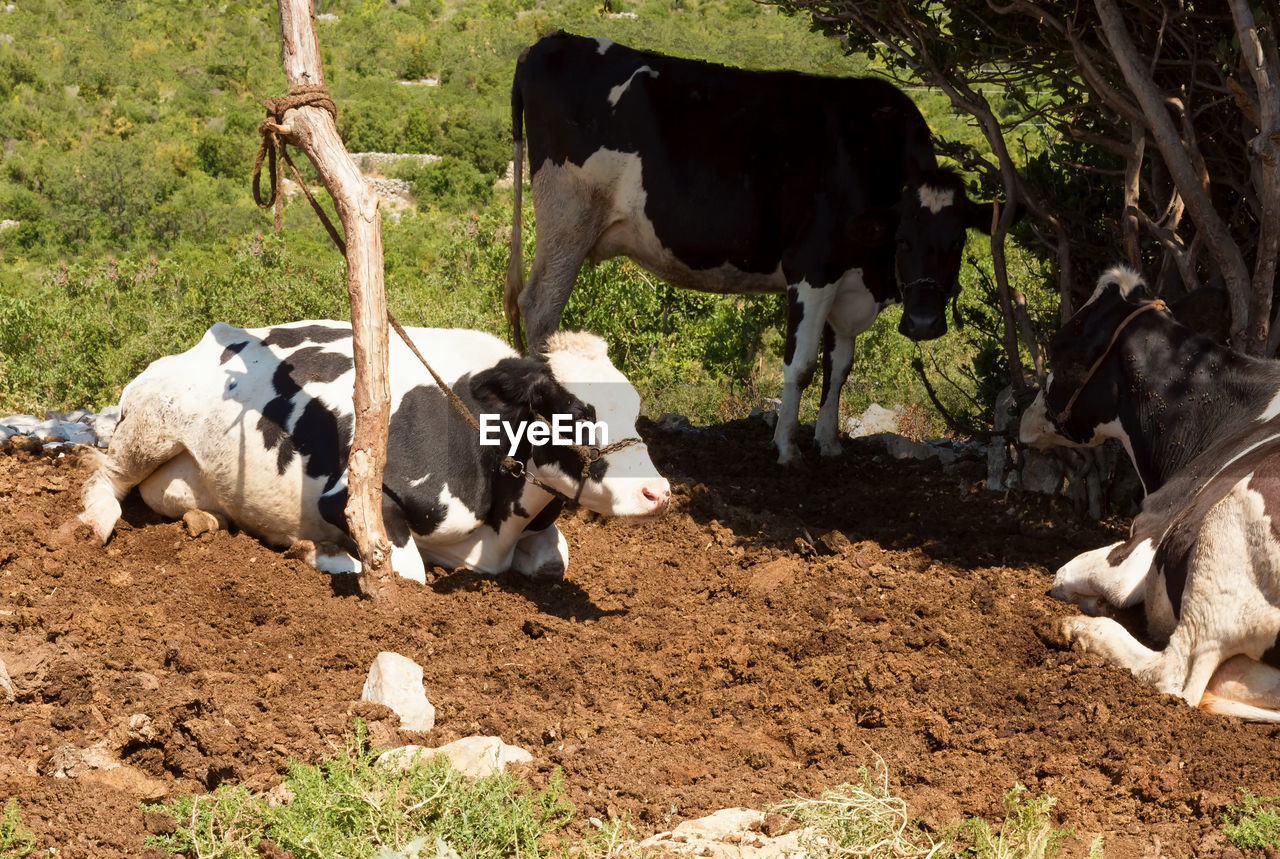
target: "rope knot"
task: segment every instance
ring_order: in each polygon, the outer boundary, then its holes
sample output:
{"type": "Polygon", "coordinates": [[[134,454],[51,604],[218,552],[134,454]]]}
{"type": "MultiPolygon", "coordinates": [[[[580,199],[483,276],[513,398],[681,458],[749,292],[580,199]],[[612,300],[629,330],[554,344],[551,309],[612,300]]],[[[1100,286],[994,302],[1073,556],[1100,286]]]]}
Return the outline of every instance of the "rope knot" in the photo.
{"type": "Polygon", "coordinates": [[[289,110],[307,106],[318,107],[326,111],[336,120],[337,108],[326,86],[322,84],[309,84],[305,85],[292,85],[287,95],[268,98],[262,102],[275,122],[282,124],[284,115],[289,110]]]}
{"type": "Polygon", "coordinates": [[[327,112],[336,122],[337,108],[326,86],[322,84],[292,85],[287,95],[264,99],[262,103],[267,110],[269,118],[258,125],[262,141],[256,157],[251,186],[255,203],[262,209],[274,208],[274,231],[279,234],[282,229],[283,201],[276,155],[287,164],[297,182],[310,201],[335,243],[345,255],[345,244],[322,209],[312,196],[301,176],[288,155],[286,135],[289,131],[284,125],[284,117],[287,111],[303,107],[317,107],[327,112]],[[264,158],[268,163],[269,193],[264,199],[261,188],[261,175],[264,158]]]}

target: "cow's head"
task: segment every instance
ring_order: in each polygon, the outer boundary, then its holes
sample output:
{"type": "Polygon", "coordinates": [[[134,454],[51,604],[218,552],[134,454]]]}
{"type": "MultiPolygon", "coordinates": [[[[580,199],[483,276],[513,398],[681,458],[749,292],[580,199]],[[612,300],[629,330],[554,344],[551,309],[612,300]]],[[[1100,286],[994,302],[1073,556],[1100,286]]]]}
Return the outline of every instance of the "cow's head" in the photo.
{"type": "Polygon", "coordinates": [[[665,513],[671,499],[669,482],[658,474],[635,427],[640,408],[639,394],[609,360],[604,340],[586,332],[558,332],[548,338],[543,356],[537,359],[506,358],[495,367],[475,376],[473,393],[484,407],[502,411],[504,420],[520,419],[561,425],[563,439],[575,443],[530,445],[525,441],[526,469],[541,481],[593,511],[615,516],[648,517],[665,513]]]}
{"type": "Polygon", "coordinates": [[[1036,447],[1069,446],[1097,446],[1109,438],[1118,438],[1127,444],[1128,439],[1119,419],[1122,393],[1118,359],[1115,355],[1115,346],[1126,330],[1149,312],[1164,309],[1163,303],[1144,300],[1138,296],[1144,284],[1139,274],[1124,266],[1115,266],[1102,275],[1092,296],[1061,328],[1050,343],[1050,359],[1053,371],[1020,422],[1020,438],[1023,443],[1036,447]]]}
{"type": "Polygon", "coordinates": [[[978,229],[991,234],[994,203],[974,203],[967,198],[963,181],[956,173],[943,169],[929,169],[914,174],[909,178],[898,214],[895,241],[895,272],[902,296],[903,310],[899,328],[901,334],[917,341],[934,339],[947,333],[946,304],[961,289],[958,278],[967,229],[978,229]]]}

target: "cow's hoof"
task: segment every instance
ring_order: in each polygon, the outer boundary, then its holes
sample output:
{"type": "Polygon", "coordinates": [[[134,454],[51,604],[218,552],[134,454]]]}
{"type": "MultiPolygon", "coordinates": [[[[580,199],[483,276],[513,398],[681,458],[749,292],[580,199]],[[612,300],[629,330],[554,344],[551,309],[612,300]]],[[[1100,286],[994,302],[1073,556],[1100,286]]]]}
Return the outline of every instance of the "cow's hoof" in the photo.
{"type": "Polygon", "coordinates": [[[193,509],[185,512],[182,518],[190,536],[195,537],[208,532],[215,532],[219,530],[225,530],[226,524],[218,515],[200,509],[193,509]]]}
{"type": "Polygon", "coordinates": [[[1084,629],[1090,624],[1091,618],[1080,616],[1072,616],[1059,619],[1056,625],[1056,634],[1063,644],[1063,646],[1080,652],[1083,648],[1082,640],[1084,629]]]}
{"type": "Polygon", "coordinates": [[[110,526],[104,526],[88,518],[87,514],[82,514],[76,521],[84,525],[88,530],[87,536],[99,545],[105,545],[111,537],[114,528],[110,526]]]}
{"type": "Polygon", "coordinates": [[[1107,613],[1106,604],[1102,598],[1094,594],[1081,592],[1068,587],[1059,585],[1054,587],[1050,591],[1050,596],[1058,600],[1078,606],[1084,614],[1096,617],[1107,613]]]}
{"type": "Polygon", "coordinates": [[[837,457],[843,455],[843,448],[837,439],[832,441],[819,441],[818,444],[820,455],[824,457],[837,457]]]}
{"type": "Polygon", "coordinates": [[[557,562],[549,562],[543,564],[530,572],[523,571],[519,571],[521,575],[525,576],[531,580],[542,583],[549,582],[557,582],[562,580],[566,571],[564,566],[557,562]]]}
{"type": "Polygon", "coordinates": [[[793,466],[799,464],[801,457],[798,448],[792,446],[785,448],[780,448],[777,463],[782,466],[793,466]]]}
{"type": "Polygon", "coordinates": [[[316,567],[317,552],[315,543],[310,540],[297,540],[292,543],[284,553],[284,557],[290,559],[299,560],[312,567],[316,567]]]}

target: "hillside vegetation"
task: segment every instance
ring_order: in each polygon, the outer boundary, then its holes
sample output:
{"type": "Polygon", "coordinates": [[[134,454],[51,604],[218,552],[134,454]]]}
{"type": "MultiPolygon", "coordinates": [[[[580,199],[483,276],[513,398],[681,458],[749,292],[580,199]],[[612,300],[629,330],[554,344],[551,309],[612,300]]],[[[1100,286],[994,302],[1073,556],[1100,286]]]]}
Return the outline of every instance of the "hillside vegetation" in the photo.
{"type": "MultiPolygon", "coordinates": [[[[249,186],[265,97],[285,92],[274,3],[26,0],[0,14],[0,218],[12,221],[0,234],[0,413],[108,405],[151,359],[190,347],[213,320],[255,326],[297,318],[347,316],[342,259],[301,197],[287,208],[283,235],[271,235],[271,215],[254,207],[249,186]]],[[[511,218],[511,193],[495,184],[511,160],[509,94],[514,61],[524,47],[555,28],[608,37],[626,44],[735,65],[846,75],[870,73],[835,42],[808,31],[808,22],[744,0],[637,2],[376,0],[318,0],[317,11],[325,74],[338,106],[338,126],[350,152],[438,153],[440,163],[391,169],[413,189],[418,211],[383,218],[390,308],[407,324],[474,327],[502,333],[500,297],[511,218]]],[[[780,389],[780,300],[776,297],[715,297],[671,288],[624,259],[585,268],[565,320],[606,334],[615,359],[641,387],[649,412],[681,411],[703,421],[732,417],[780,389]]],[[[992,332],[996,317],[977,266],[968,269],[961,312],[977,325],[924,348],[924,362],[949,408],[980,420],[1002,379],[992,332]]],[[[859,411],[871,401],[922,405],[928,402],[909,365],[918,348],[897,335],[892,311],[860,341],[860,356],[849,383],[846,411],[859,411]]],[[[913,92],[937,134],[974,139],[939,95],[913,92]]],[[[537,229],[525,229],[527,269],[537,229]]],[[[970,243],[981,261],[983,240],[970,243]]]]}

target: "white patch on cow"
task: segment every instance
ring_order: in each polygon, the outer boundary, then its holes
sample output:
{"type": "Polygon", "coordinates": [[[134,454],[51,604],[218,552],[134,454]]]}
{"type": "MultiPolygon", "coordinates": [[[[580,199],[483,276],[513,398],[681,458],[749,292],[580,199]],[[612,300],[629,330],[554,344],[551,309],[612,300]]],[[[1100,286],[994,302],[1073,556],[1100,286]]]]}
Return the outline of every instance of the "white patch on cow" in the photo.
{"type": "Polygon", "coordinates": [[[604,55],[611,47],[615,45],[615,42],[605,37],[592,37],[596,41],[598,46],[597,51],[599,55],[604,55]]]}
{"type": "Polygon", "coordinates": [[[1072,444],[1069,440],[1059,434],[1056,428],[1048,419],[1045,401],[1045,392],[1052,380],[1051,373],[1044,390],[1041,390],[1030,405],[1024,411],[1019,422],[1019,439],[1023,444],[1039,449],[1072,444]]]}
{"type": "MultiPolygon", "coordinates": [[[[544,354],[557,381],[582,401],[594,405],[597,421],[605,423],[611,444],[638,437],[635,425],[640,413],[640,397],[636,390],[608,359],[607,345],[601,337],[584,332],[557,332],[548,339],[544,354]]],[[[664,511],[671,493],[668,481],[657,474],[643,442],[638,442],[607,454],[608,468],[602,480],[588,479],[582,489],[579,501],[589,509],[618,516],[645,516],[664,511]]],[[[581,473],[566,474],[557,467],[538,467],[539,475],[568,495],[576,494],[581,473]]]]}
{"type": "Polygon", "coordinates": [[[918,189],[918,195],[921,206],[930,210],[931,214],[938,214],[943,209],[953,205],[955,200],[955,189],[943,188],[936,188],[922,184],[918,189]]]}
{"type": "Polygon", "coordinates": [[[709,269],[689,268],[661,243],[645,210],[648,195],[643,186],[644,171],[641,155],[602,148],[592,153],[580,167],[567,160],[563,165],[545,164],[530,178],[536,210],[549,213],[582,211],[584,199],[593,200],[593,209],[570,222],[558,223],[548,216],[539,221],[539,242],[533,270],[556,267],[551,255],[576,246],[585,257],[596,263],[617,256],[629,256],[642,267],[664,279],[700,291],[724,294],[782,292],[787,286],[780,264],[772,273],[745,272],[728,263],[709,269]],[[584,224],[592,232],[583,239],[584,224]]]}
{"type": "Polygon", "coordinates": [[[1280,393],[1277,393],[1270,401],[1264,410],[1255,420],[1259,423],[1266,423],[1280,414],[1280,393]]]}
{"type": "Polygon", "coordinates": [[[1109,559],[1111,552],[1124,543],[1120,542],[1080,554],[1056,571],[1050,595],[1058,599],[1077,604],[1088,614],[1096,615],[1101,613],[1103,604],[1125,609],[1139,602],[1155,558],[1155,546],[1150,539],[1143,539],[1120,564],[1113,565],[1109,559]]]}
{"type": "Polygon", "coordinates": [[[815,438],[822,456],[838,456],[842,451],[839,441],[838,411],[840,390],[853,362],[855,337],[872,326],[885,305],[877,301],[866,286],[861,269],[851,268],[833,285],[836,295],[825,320],[832,329],[835,340],[830,358],[831,376],[827,398],[821,406],[816,424],[815,438]]]}
{"type": "Polygon", "coordinates": [[[815,365],[823,328],[839,291],[828,285],[810,286],[807,281],[802,281],[793,287],[796,302],[802,309],[800,323],[794,332],[794,346],[790,362],[784,364],[784,385],[773,442],[779,452],[778,463],[784,465],[792,464],[799,459],[799,451],[793,438],[797,427],[802,384],[811,373],[815,365]]]}
{"type": "Polygon", "coordinates": [[[446,543],[464,539],[478,528],[481,522],[473,512],[469,510],[462,500],[452,493],[446,483],[441,489],[437,503],[445,507],[445,516],[431,534],[422,536],[414,535],[420,547],[434,543],[446,543]]]}
{"type": "Polygon", "coordinates": [[[623,83],[616,86],[611,89],[608,96],[609,103],[612,107],[616,107],[620,99],[630,87],[637,74],[648,73],[652,78],[656,78],[660,75],[657,71],[646,65],[636,69],[623,83]]]}
{"type": "Polygon", "coordinates": [[[1122,296],[1127,298],[1136,291],[1145,286],[1145,282],[1141,274],[1127,265],[1119,264],[1108,269],[1099,277],[1094,290],[1089,299],[1081,308],[1090,304],[1099,297],[1109,284],[1115,283],[1119,285],[1122,296]]]}

